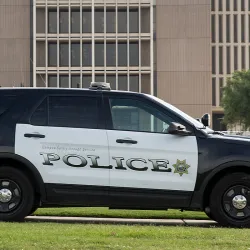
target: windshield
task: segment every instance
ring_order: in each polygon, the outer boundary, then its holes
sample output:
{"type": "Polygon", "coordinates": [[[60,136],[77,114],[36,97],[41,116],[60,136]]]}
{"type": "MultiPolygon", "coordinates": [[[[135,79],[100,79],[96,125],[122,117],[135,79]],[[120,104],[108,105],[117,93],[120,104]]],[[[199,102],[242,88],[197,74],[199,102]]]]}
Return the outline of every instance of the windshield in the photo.
{"type": "Polygon", "coordinates": [[[204,126],[203,124],[192,117],[188,115],[182,111],[170,104],[154,96],[147,94],[146,94],[147,96],[156,101],[160,103],[169,109],[173,111],[181,116],[186,120],[192,123],[195,127],[200,129],[204,129],[204,131],[209,132],[213,132],[213,130],[209,128],[204,126]]]}

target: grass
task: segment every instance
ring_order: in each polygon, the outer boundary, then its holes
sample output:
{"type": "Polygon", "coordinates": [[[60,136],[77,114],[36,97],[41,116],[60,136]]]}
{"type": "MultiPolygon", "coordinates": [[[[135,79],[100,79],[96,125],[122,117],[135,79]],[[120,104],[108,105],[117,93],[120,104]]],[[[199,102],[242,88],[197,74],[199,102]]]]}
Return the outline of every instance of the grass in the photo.
{"type": "Polygon", "coordinates": [[[145,210],[110,210],[107,208],[90,208],[42,208],[37,210],[34,215],[47,216],[55,216],[84,217],[95,217],[118,218],[137,218],[170,219],[209,219],[204,212],[194,212],[186,211],[182,212],[178,210],[159,211],[145,210]]]}
{"type": "Polygon", "coordinates": [[[159,250],[163,249],[180,250],[184,249],[191,250],[201,250],[211,249],[228,250],[233,249],[242,250],[246,250],[250,249],[250,229],[244,229],[208,228],[184,227],[140,226],[112,225],[68,224],[46,223],[35,223],[28,222],[24,223],[0,223],[0,230],[3,234],[0,238],[0,249],[6,250],[19,249],[29,249],[27,250],[40,249],[46,250],[53,249],[59,249],[76,250],[80,249],[91,250],[119,249],[144,250],[159,250]]]}

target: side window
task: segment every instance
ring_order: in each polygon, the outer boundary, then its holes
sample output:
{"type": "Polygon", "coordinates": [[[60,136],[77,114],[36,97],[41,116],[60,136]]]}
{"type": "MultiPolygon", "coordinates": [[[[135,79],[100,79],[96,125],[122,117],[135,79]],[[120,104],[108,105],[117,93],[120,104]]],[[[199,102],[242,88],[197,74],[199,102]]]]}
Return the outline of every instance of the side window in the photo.
{"type": "Polygon", "coordinates": [[[72,96],[59,96],[57,97],[49,97],[49,126],[62,127],[88,128],[98,128],[98,99],[94,97],[72,96]]]}
{"type": "Polygon", "coordinates": [[[142,132],[161,133],[165,133],[170,123],[174,121],[169,117],[160,111],[156,108],[145,103],[144,102],[131,99],[117,99],[115,98],[110,100],[111,113],[113,125],[113,129],[118,130],[135,131],[142,132]]]}
{"type": "Polygon", "coordinates": [[[12,95],[6,95],[2,96],[1,94],[0,99],[0,115],[4,114],[6,110],[7,111],[9,108],[13,107],[12,106],[15,102],[17,98],[16,96],[12,95]]]}
{"type": "Polygon", "coordinates": [[[48,103],[47,97],[37,108],[34,113],[33,113],[31,117],[30,122],[32,125],[41,126],[47,126],[48,122],[48,117],[47,106],[48,108],[47,101],[48,103]]]}

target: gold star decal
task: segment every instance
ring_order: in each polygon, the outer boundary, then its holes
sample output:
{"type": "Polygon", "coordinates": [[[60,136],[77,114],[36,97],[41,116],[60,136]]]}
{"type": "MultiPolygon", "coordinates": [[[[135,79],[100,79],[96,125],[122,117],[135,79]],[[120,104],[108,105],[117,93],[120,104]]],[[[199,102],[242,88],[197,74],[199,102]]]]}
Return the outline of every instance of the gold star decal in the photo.
{"type": "Polygon", "coordinates": [[[184,174],[188,174],[188,168],[190,168],[190,167],[186,162],[186,160],[180,161],[181,160],[177,160],[176,164],[173,164],[174,169],[175,167],[174,173],[178,173],[181,177],[184,174]]]}

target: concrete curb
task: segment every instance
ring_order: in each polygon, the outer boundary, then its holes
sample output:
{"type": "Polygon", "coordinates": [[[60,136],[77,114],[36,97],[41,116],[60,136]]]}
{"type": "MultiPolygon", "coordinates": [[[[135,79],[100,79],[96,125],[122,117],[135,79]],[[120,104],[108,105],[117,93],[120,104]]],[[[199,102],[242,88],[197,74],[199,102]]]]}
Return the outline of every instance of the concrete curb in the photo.
{"type": "Polygon", "coordinates": [[[25,221],[34,222],[45,222],[68,223],[81,223],[88,224],[86,223],[97,224],[113,224],[138,225],[148,225],[171,226],[186,225],[189,226],[203,226],[207,227],[212,226],[216,226],[217,222],[210,220],[203,220],[171,219],[136,219],[114,218],[105,218],[83,217],[68,217],[48,216],[30,216],[26,217],[25,221]]]}

